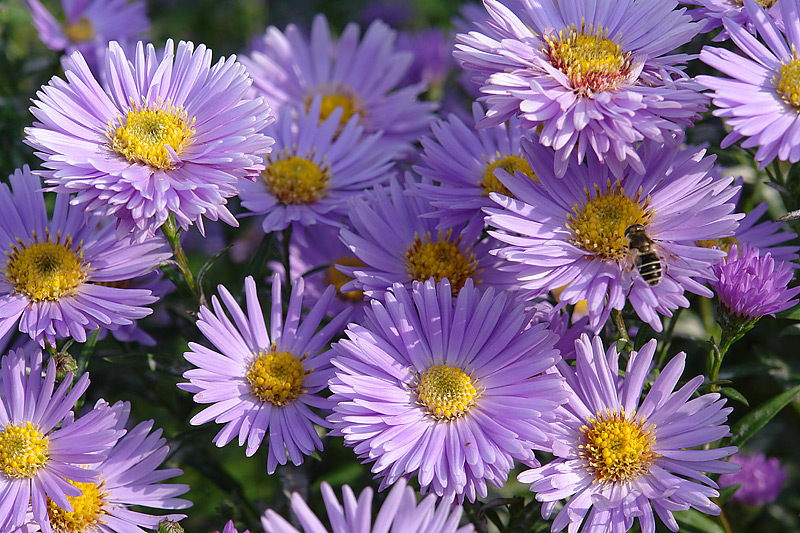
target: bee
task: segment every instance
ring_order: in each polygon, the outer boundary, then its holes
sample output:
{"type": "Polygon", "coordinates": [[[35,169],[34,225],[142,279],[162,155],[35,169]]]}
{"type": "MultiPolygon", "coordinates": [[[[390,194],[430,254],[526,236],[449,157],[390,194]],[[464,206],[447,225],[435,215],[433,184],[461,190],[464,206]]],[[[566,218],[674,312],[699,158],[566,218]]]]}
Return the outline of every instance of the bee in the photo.
{"type": "Polygon", "coordinates": [[[656,286],[662,278],[663,274],[661,259],[655,249],[654,242],[647,234],[644,226],[640,224],[633,224],[626,228],[624,234],[628,242],[628,248],[634,258],[634,263],[638,272],[644,281],[652,286],[656,286]]]}

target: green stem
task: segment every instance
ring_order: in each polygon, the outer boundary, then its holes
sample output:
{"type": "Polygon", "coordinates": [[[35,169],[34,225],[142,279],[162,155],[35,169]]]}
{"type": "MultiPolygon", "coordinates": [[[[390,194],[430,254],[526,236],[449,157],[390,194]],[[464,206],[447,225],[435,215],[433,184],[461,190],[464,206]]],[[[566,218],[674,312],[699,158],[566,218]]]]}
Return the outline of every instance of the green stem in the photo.
{"type": "Polygon", "coordinates": [[[175,262],[189,289],[199,303],[203,303],[203,298],[199,291],[193,274],[189,266],[187,257],[181,246],[180,237],[182,231],[175,221],[174,215],[171,212],[168,218],[161,228],[172,250],[175,262]]]}
{"type": "Polygon", "coordinates": [[[664,334],[662,340],[657,356],[655,368],[660,370],[670,346],[676,324],[683,308],[678,308],[674,313],[664,334]]]}
{"type": "Polygon", "coordinates": [[[290,259],[290,247],[292,231],[292,226],[290,225],[283,230],[282,239],[282,261],[285,274],[285,282],[283,285],[284,301],[288,302],[289,295],[291,294],[290,259]]]}
{"type": "Polygon", "coordinates": [[[612,319],[622,339],[623,339],[628,343],[629,349],[633,349],[634,346],[628,334],[622,315],[621,311],[616,309],[612,309],[611,314],[612,319]]]}

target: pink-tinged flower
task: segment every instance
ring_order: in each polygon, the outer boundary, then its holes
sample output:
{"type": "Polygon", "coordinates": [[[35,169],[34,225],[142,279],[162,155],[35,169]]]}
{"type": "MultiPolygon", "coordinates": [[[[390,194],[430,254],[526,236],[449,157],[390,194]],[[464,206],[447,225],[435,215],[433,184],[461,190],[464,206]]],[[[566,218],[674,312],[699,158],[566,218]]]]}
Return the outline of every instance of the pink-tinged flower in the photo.
{"type": "Polygon", "coordinates": [[[737,473],[723,474],[719,479],[719,487],[727,487],[733,485],[741,485],[732,496],[730,500],[753,506],[759,506],[774,502],[778,497],[787,478],[787,471],[775,457],[768,458],[762,453],[751,455],[743,455],[737,453],[730,458],[730,462],[738,464],[742,469],[737,473]]]}
{"type": "Polygon", "coordinates": [[[340,122],[343,127],[353,115],[359,114],[358,122],[367,133],[383,132],[377,148],[393,157],[411,152],[411,144],[426,132],[433,117],[434,104],[417,100],[418,95],[426,89],[424,83],[401,87],[399,83],[414,58],[410,53],[396,50],[396,32],[380,20],[371,23],[361,39],[359,26],[353,22],[347,25],[338,41],[332,38],[326,17],[320,14],[313,19],[310,36],[306,36],[293,24],[288,25],[284,33],[270,25],[263,38],[254,43],[255,50],[243,60],[254,80],[254,87],[274,106],[309,107],[315,96],[322,95],[321,120],[325,119],[337,108],[342,107],[340,122]]]}
{"type": "Polygon", "coordinates": [[[726,148],[741,139],[746,139],[740,144],[744,148],[758,147],[755,157],[761,169],[776,158],[794,163],[800,161],[800,62],[796,49],[800,48],[800,0],[781,0],[779,4],[785,27],[784,33],[761,7],[751,0],[745,0],[744,7],[764,45],[743,27],[727,19],[723,19],[723,24],[742,54],[721,48],[703,47],[699,59],[731,78],[698,75],[697,82],[713,91],[712,100],[715,106],[714,115],[726,118],[726,122],[733,130],[721,141],[721,147],[726,148]]]}
{"type": "Polygon", "coordinates": [[[211,66],[212,52],[204,47],[181,41],[176,48],[170,39],[160,60],[153,46],[138,44],[134,57],[128,58],[117,42],[110,43],[104,70],[108,88],[103,90],[89,70],[82,56],[76,52],[66,62],[65,79],[55,78],[39,92],[31,110],[38,122],[26,129],[27,141],[44,160],[46,182],[54,191],[78,194],[72,201],[87,211],[115,217],[119,235],[133,234],[138,241],[150,237],[172,214],[183,229],[196,222],[202,232],[202,218],[221,219],[234,226],[238,223],[225,206],[226,199],[237,194],[241,178],[255,179],[264,168],[263,159],[273,140],[259,132],[270,122],[269,108],[261,98],[245,99],[251,81],[242,65],[231,56],[211,66]]]}
{"type": "MultiPolygon", "coordinates": [[[[373,522],[372,517],[373,490],[369,487],[365,488],[357,498],[348,484],[343,486],[342,506],[329,483],[322,481],[321,489],[332,533],[377,533],[390,531],[406,533],[474,533],[474,527],[470,524],[458,527],[464,509],[459,506],[452,507],[448,502],[437,502],[435,495],[429,495],[417,504],[415,491],[406,485],[405,479],[400,478],[394,485],[373,522]]],[[[266,533],[328,533],[327,529],[298,493],[293,493],[291,497],[291,506],[302,530],[297,529],[272,509],[268,509],[262,519],[262,525],[266,533]]]]}
{"type": "Polygon", "coordinates": [[[610,168],[589,157],[586,165],[570,164],[563,179],[556,178],[552,171],[553,151],[534,143],[523,141],[526,157],[539,182],[517,172],[515,177],[500,169],[495,174],[514,196],[508,197],[493,193],[490,197],[503,208],[486,208],[488,224],[500,230],[490,233],[510,245],[496,252],[499,257],[514,263],[518,280],[524,288],[539,291],[562,289],[559,300],[573,305],[585,300],[591,324],[595,331],[603,326],[612,309],[622,310],[628,300],[640,318],[659,332],[662,326],[659,315],[671,316],[674,309],[689,306],[683,291],[712,296],[705,283],[714,276],[710,268],[725,255],[724,251],[697,246],[696,241],[717,239],[733,235],[739,215],[734,214],[736,187],[729,187],[732,178],[717,178],[710,173],[714,158],[697,149],[681,150],[646,141],[637,151],[646,171],[639,173],[632,169],[619,181],[611,175],[610,168]],[[639,227],[634,236],[629,230],[639,227]]]}
{"type": "Polygon", "coordinates": [[[447,279],[437,284],[430,280],[424,283],[416,282],[411,291],[397,283],[381,302],[373,299],[361,325],[349,324],[347,338],[334,344],[336,373],[329,383],[335,410],[328,418],[334,428],[332,435],[342,436],[364,462],[374,462],[371,471],[382,479],[381,490],[408,474],[417,475],[422,490],[447,499],[470,500],[487,496],[487,483],[501,488],[516,460],[529,465],[538,465],[533,449],[549,450],[547,425],[554,421],[554,408],[566,398],[561,378],[551,371],[560,357],[554,347],[557,337],[542,324],[530,325],[531,316],[506,292],[478,291],[469,280],[455,298],[447,279]]]}
{"type": "Polygon", "coordinates": [[[2,374],[2,387],[0,391],[0,531],[13,531],[33,521],[39,525],[44,533],[53,533],[47,511],[52,504],[71,512],[74,506],[68,499],[81,496],[80,485],[97,479],[97,465],[105,459],[109,450],[125,432],[115,428],[116,418],[109,407],[104,405],[91,411],[70,424],[59,427],[89,385],[89,375],[84,373],[74,384],[71,371],[56,389],[56,363],[51,357],[45,369],[40,350],[28,352],[18,349],[3,356],[0,366],[2,374]]]}
{"type": "Polygon", "coordinates": [[[265,160],[266,167],[258,181],[241,183],[240,197],[243,207],[255,215],[264,215],[261,225],[265,234],[292,226],[294,235],[304,241],[307,227],[317,224],[340,227],[347,214],[347,199],[379,183],[387,181],[392,174],[392,164],[387,153],[377,148],[380,134],[364,135],[364,128],[358,125],[358,117],[352,116],[344,126],[340,126],[341,108],[333,110],[324,120],[320,120],[322,98],[317,94],[306,111],[301,109],[297,118],[292,118],[293,111],[287,107],[281,108],[279,119],[263,132],[276,140],[273,151],[265,160]]]}
{"type": "Polygon", "coordinates": [[[40,181],[26,166],[10,176],[11,189],[5,184],[0,185],[0,249],[6,259],[0,264],[0,336],[18,323],[20,330],[44,346],[45,342],[54,345],[56,338],[72,337],[79,342],[85,342],[87,332],[101,327],[112,330],[131,325],[134,321],[153,313],[146,306],[156,301],[150,290],[114,287],[114,283],[144,275],[170,257],[162,238],[152,238],[142,243],[131,243],[129,238],[119,239],[111,225],[102,227],[79,206],[70,205],[70,195],[57,193],[52,217],[48,217],[48,211],[40,181]]]}
{"type": "Polygon", "coordinates": [[[221,302],[213,296],[211,308],[204,306],[199,310],[197,327],[218,351],[191,342],[184,358],[198,368],[186,371],[183,375],[190,382],[177,385],[183,390],[193,393],[196,403],[211,404],[189,420],[193,426],[213,421],[224,425],[212,441],[220,448],[238,436],[239,446],[246,445],[246,456],[252,456],[268,435],[269,447],[267,467],[269,475],[274,472],[278,464],[285,465],[288,457],[295,465],[302,464],[304,456],[322,449],[322,442],[316,431],[314,423],[327,428],[331,425],[310,408],[327,411],[331,408],[329,400],[316,393],[324,390],[331,373],[329,341],[344,327],[349,312],[342,312],[317,331],[333,296],[334,288],[330,287],[307,314],[301,314],[304,292],[302,277],[293,284],[285,319],[283,315],[280,277],[275,275],[272,282],[270,324],[267,329],[253,278],[249,276],[245,279],[246,315],[229,291],[223,286],[218,286],[221,302]]]}
{"type": "Polygon", "coordinates": [[[683,72],[688,55],[670,53],[688,41],[701,29],[672,1],[628,0],[559,0],[527,1],[514,11],[495,0],[484,0],[490,18],[475,31],[458,35],[455,56],[464,68],[475,73],[489,111],[478,127],[494,126],[513,116],[519,116],[528,128],[541,128],[537,141],[556,150],[554,168],[559,177],[563,175],[570,159],[581,162],[587,152],[592,152],[602,161],[614,166],[614,174],[620,177],[628,163],[638,173],[645,169],[635,149],[638,142],[648,139],[661,143],[674,143],[673,134],[692,124],[705,108],[707,97],[700,93],[701,87],[683,72]]]}
{"type": "Polygon", "coordinates": [[[796,266],[775,260],[770,252],[762,253],[757,247],[733,245],[725,259],[713,267],[717,280],[711,281],[711,286],[717,295],[720,303],[730,315],[746,320],[752,320],[788,309],[798,303],[796,297],[800,292],[800,287],[789,288],[788,284],[793,280],[796,266]]]}
{"type": "Polygon", "coordinates": [[[728,426],[723,425],[733,408],[723,408],[725,401],[717,393],[691,398],[705,378],[697,376],[675,391],[685,366],[685,354],[679,353],[666,365],[642,399],[656,345],[653,339],[639,351],[630,353],[624,377],[619,374],[619,354],[613,344],[606,353],[599,337],[583,336],[576,344],[576,366],[558,365],[572,392],[569,402],[559,408],[559,420],[550,426],[555,460],[548,464],[519,474],[517,480],[528,484],[542,505],[542,516],[549,518],[559,500],[570,498],[553,520],[552,531],[623,532],[630,529],[637,517],[643,532],[655,531],[654,511],[672,532],[679,529],[672,512],[692,508],[708,514],[719,514],[721,509],[710,499],[719,496],[716,483],[703,473],[730,473],[738,470],[738,465],[718,460],[735,453],[736,447],[702,449],[703,445],[714,442],[728,434],[728,426]]]}

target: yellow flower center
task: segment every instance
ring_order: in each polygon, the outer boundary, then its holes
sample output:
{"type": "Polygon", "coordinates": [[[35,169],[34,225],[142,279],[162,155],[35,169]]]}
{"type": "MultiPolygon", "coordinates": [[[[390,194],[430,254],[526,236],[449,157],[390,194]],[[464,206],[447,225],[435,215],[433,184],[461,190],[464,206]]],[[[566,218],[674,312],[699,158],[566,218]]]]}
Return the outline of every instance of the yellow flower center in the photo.
{"type": "Polygon", "coordinates": [[[480,396],[482,391],[475,387],[477,382],[460,368],[446,365],[441,365],[429,368],[419,376],[416,391],[419,403],[427,408],[430,415],[437,420],[444,419],[449,420],[460,417],[466,414],[480,396]]]}
{"type": "MultiPolygon", "coordinates": [[[[757,4],[768,10],[770,8],[777,3],[777,0],[755,0],[757,4]]],[[[739,6],[743,6],[743,0],[730,0],[735,4],[739,6]]]]}
{"type": "Polygon", "coordinates": [[[52,242],[48,232],[43,242],[39,242],[34,231],[32,244],[25,245],[20,241],[11,245],[11,251],[7,252],[7,260],[5,268],[6,280],[15,287],[15,291],[27,295],[32,301],[57,300],[63,296],[68,296],[87,279],[88,265],[83,262],[83,255],[80,244],[74,248],[71,239],[68,235],[62,244],[60,232],[57,236],[56,241],[52,242]]]}
{"type": "Polygon", "coordinates": [[[484,196],[488,196],[492,191],[506,196],[513,197],[509,190],[508,190],[493,173],[498,167],[513,175],[517,171],[521,172],[538,183],[538,179],[526,160],[520,157],[513,155],[507,155],[502,158],[495,160],[488,164],[479,183],[483,190],[484,196]]]}
{"type": "Polygon", "coordinates": [[[93,26],[86,16],[79,18],[79,20],[73,24],[68,24],[64,26],[63,31],[66,37],[72,42],[76,43],[90,40],[95,34],[93,26]]]}
{"type": "Polygon", "coordinates": [[[328,195],[331,177],[326,166],[321,168],[308,159],[295,156],[290,156],[273,161],[268,157],[268,166],[262,173],[262,177],[269,192],[285,205],[299,205],[312,203],[328,195]]]}
{"type": "Polygon", "coordinates": [[[340,121],[340,128],[347,124],[353,115],[358,114],[362,119],[364,116],[364,110],[357,95],[351,90],[344,88],[339,88],[329,92],[323,91],[307,95],[304,100],[305,106],[307,112],[310,107],[314,97],[318,94],[322,94],[321,108],[320,113],[320,123],[324,122],[333,112],[336,108],[341,107],[343,111],[340,121]]]}
{"type": "Polygon", "coordinates": [[[256,355],[247,367],[246,378],[252,389],[253,394],[263,402],[269,402],[276,406],[283,406],[293,401],[307,390],[302,389],[304,378],[314,369],[306,370],[302,362],[307,356],[296,357],[290,352],[278,351],[274,344],[270,350],[262,350],[256,355]]]}
{"type": "Polygon", "coordinates": [[[29,478],[35,475],[37,470],[45,465],[48,460],[48,438],[39,432],[37,428],[30,422],[26,422],[18,426],[12,425],[6,426],[0,434],[0,467],[7,478],[29,478]]]}
{"type": "Polygon", "coordinates": [[[629,482],[648,472],[649,467],[658,456],[652,449],[655,442],[654,432],[655,426],[645,427],[644,421],[630,420],[622,413],[608,411],[604,414],[600,413],[582,428],[582,442],[578,451],[580,458],[587,462],[587,467],[597,481],[603,483],[629,482]]]}
{"type": "Polygon", "coordinates": [[[91,482],[83,483],[68,481],[82,491],[82,495],[74,497],[66,496],[74,511],[66,511],[48,498],[47,509],[53,531],[57,533],[90,533],[98,530],[97,525],[103,522],[102,517],[107,514],[105,508],[107,493],[102,492],[102,486],[91,482]]]}
{"type": "Polygon", "coordinates": [[[793,45],[793,56],[791,60],[781,66],[779,70],[779,78],[776,78],[777,90],[785,102],[800,112],[800,58],[799,60],[793,45]]]}
{"type": "Polygon", "coordinates": [[[176,108],[169,104],[150,109],[146,103],[140,108],[133,102],[124,119],[118,116],[117,125],[110,123],[107,133],[110,148],[130,161],[146,164],[154,168],[169,169],[177,168],[180,162],[178,158],[184,148],[190,144],[194,135],[194,117],[190,120],[182,107],[176,108]]]}
{"type": "Polygon", "coordinates": [[[573,234],[572,243],[585,251],[605,259],[623,260],[628,252],[625,230],[633,224],[647,225],[655,213],[649,209],[649,197],[642,206],[638,192],[635,198],[628,197],[618,182],[614,188],[609,181],[607,192],[601,193],[597,185],[594,199],[586,190],[586,200],[583,205],[577,204],[573,207],[574,215],[569,215],[567,227],[573,234]]]}
{"type": "MultiPolygon", "coordinates": [[[[328,268],[327,275],[327,283],[334,285],[338,297],[344,300],[356,303],[363,301],[363,290],[358,290],[345,293],[341,292],[342,286],[354,279],[336,269],[333,264],[328,268]]],[[[341,258],[334,263],[336,264],[349,267],[365,267],[365,263],[354,257],[349,256],[341,258]]]]}
{"type": "Polygon", "coordinates": [[[628,78],[632,69],[630,54],[623,52],[620,44],[608,38],[608,31],[599,26],[595,29],[591,26],[587,29],[583,24],[580,29],[573,25],[560,31],[557,36],[551,34],[544,37],[547,47],[546,51],[552,65],[560,70],[571,80],[573,91],[583,96],[615,89],[628,78]]]}
{"type": "Polygon", "coordinates": [[[461,239],[460,235],[456,242],[451,242],[452,230],[448,230],[447,234],[443,236],[440,230],[437,240],[433,241],[428,231],[421,239],[416,233],[413,244],[408,247],[405,260],[407,272],[412,280],[425,281],[432,277],[437,283],[446,277],[450,283],[452,293],[455,297],[468,279],[476,274],[477,261],[474,252],[467,255],[461,251],[459,246],[461,239]]]}
{"type": "Polygon", "coordinates": [[[732,236],[717,239],[709,240],[704,240],[696,241],[696,246],[707,248],[711,248],[715,246],[724,251],[729,252],[734,244],[738,245],[739,243],[737,239],[732,236]]]}

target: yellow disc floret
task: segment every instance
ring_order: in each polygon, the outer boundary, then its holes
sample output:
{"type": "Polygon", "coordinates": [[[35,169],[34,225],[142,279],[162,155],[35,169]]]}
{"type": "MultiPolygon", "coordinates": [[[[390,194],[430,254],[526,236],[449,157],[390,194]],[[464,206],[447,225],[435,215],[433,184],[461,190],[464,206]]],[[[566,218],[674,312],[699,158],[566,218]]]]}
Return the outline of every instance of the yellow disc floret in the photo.
{"type": "Polygon", "coordinates": [[[551,64],[563,72],[570,80],[574,92],[587,97],[596,93],[615,89],[628,78],[632,70],[630,54],[624,52],[620,44],[608,38],[608,31],[599,26],[595,29],[591,26],[582,25],[580,29],[573,25],[560,31],[557,35],[545,35],[544,39],[547,45],[545,52],[549,57],[551,64]]]}
{"type": "Polygon", "coordinates": [[[335,287],[338,297],[344,300],[352,302],[361,302],[364,298],[362,289],[345,293],[341,292],[342,287],[353,279],[349,276],[339,271],[335,266],[336,264],[349,267],[365,267],[366,265],[357,258],[348,256],[341,258],[328,268],[327,273],[327,284],[331,284],[335,287]]]}
{"type": "Polygon", "coordinates": [[[444,236],[439,232],[436,240],[432,240],[431,233],[426,233],[422,238],[416,233],[413,244],[408,247],[405,259],[407,272],[412,280],[425,281],[432,277],[437,283],[446,277],[449,281],[453,295],[457,295],[468,279],[477,273],[477,261],[474,253],[467,254],[461,251],[460,246],[461,236],[454,243],[451,239],[453,230],[449,230],[444,236]]]}
{"type": "Polygon", "coordinates": [[[419,376],[415,390],[420,404],[424,406],[433,418],[448,420],[464,416],[480,396],[481,390],[476,386],[477,382],[460,368],[453,366],[442,365],[429,368],[419,376]]]}
{"type": "Polygon", "coordinates": [[[95,33],[93,26],[87,17],[84,16],[74,23],[65,25],[63,31],[66,37],[73,43],[78,43],[87,41],[94,37],[95,33]]]}
{"type": "Polygon", "coordinates": [[[268,166],[262,173],[263,180],[269,192],[284,205],[295,205],[310,204],[328,195],[331,177],[326,166],[321,168],[311,160],[293,155],[286,155],[275,160],[268,158],[268,166]]]}
{"type": "Polygon", "coordinates": [[[73,511],[66,511],[48,498],[47,509],[52,529],[57,533],[87,533],[97,531],[96,525],[103,522],[103,517],[108,513],[105,509],[107,493],[102,492],[102,483],[100,484],[90,482],[84,483],[68,481],[81,490],[83,494],[73,497],[67,495],[67,499],[73,507],[73,511]]]}
{"type": "Polygon", "coordinates": [[[659,456],[653,450],[655,439],[654,434],[655,426],[646,426],[644,421],[626,417],[624,412],[609,412],[600,413],[581,428],[582,442],[578,450],[580,458],[584,460],[588,469],[593,475],[596,481],[603,483],[629,482],[647,473],[651,464],[659,456]]]}
{"type": "Polygon", "coordinates": [[[792,55],[792,59],[787,62],[782,64],[778,72],[779,76],[775,80],[778,93],[786,103],[800,112],[800,59],[798,59],[796,50],[793,45],[792,55]]]}
{"type": "Polygon", "coordinates": [[[17,425],[7,425],[0,433],[0,468],[5,477],[10,479],[29,478],[35,475],[37,470],[45,465],[48,460],[48,438],[39,431],[30,421],[17,425]]]}
{"type": "Polygon", "coordinates": [[[304,99],[305,105],[307,112],[310,107],[314,97],[318,94],[322,95],[320,114],[320,123],[324,122],[333,112],[337,108],[341,107],[343,111],[340,121],[340,128],[347,124],[354,114],[358,114],[362,119],[364,116],[364,111],[357,95],[352,91],[342,87],[329,91],[322,91],[308,95],[304,99]]]}
{"type": "Polygon", "coordinates": [[[69,295],[87,279],[88,265],[83,262],[83,253],[80,245],[74,246],[69,236],[63,239],[59,232],[54,243],[47,232],[43,242],[39,242],[38,238],[34,231],[32,242],[24,245],[19,239],[7,254],[7,261],[5,267],[5,275],[7,282],[14,286],[16,292],[24,294],[34,301],[56,300],[69,295]]]}
{"type": "Polygon", "coordinates": [[[107,135],[110,148],[131,162],[142,163],[158,169],[170,169],[177,168],[181,162],[178,158],[185,147],[190,144],[194,135],[194,118],[189,119],[183,107],[176,108],[168,103],[150,108],[146,102],[140,107],[133,103],[127,112],[125,118],[118,117],[116,124],[110,123],[107,135]]]}
{"type": "Polygon", "coordinates": [[[572,243],[587,252],[604,259],[623,260],[628,252],[625,230],[633,224],[647,225],[655,213],[649,209],[649,198],[642,203],[638,194],[633,198],[628,197],[619,183],[613,187],[609,181],[606,192],[602,193],[597,185],[594,198],[587,189],[585,203],[573,205],[574,215],[569,215],[567,227],[573,235],[572,243]]]}
{"type": "Polygon", "coordinates": [[[306,354],[298,358],[288,351],[278,351],[274,344],[269,350],[263,350],[256,354],[248,366],[246,372],[246,378],[252,389],[253,394],[261,401],[271,403],[276,406],[283,406],[293,401],[306,391],[303,387],[304,378],[314,369],[306,370],[302,361],[306,358],[306,354]]]}
{"type": "Polygon", "coordinates": [[[498,167],[513,175],[517,170],[537,182],[538,179],[526,160],[516,155],[507,155],[499,159],[493,161],[487,165],[482,177],[479,181],[479,185],[483,188],[483,192],[484,196],[488,196],[492,191],[506,196],[514,197],[508,190],[493,173],[498,167]]]}
{"type": "Polygon", "coordinates": [[[739,245],[738,241],[734,236],[725,237],[711,240],[704,240],[696,241],[695,244],[700,247],[711,248],[715,246],[724,251],[729,252],[734,244],[739,245]]]}

